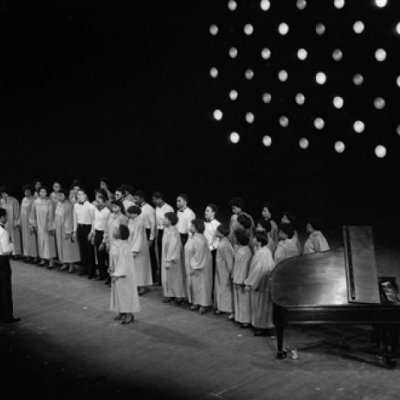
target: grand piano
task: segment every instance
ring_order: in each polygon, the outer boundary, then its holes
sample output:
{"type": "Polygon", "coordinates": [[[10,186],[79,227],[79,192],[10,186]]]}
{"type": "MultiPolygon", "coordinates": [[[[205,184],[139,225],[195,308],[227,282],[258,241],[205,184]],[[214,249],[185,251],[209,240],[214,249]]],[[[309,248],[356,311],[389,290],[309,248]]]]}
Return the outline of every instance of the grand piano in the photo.
{"type": "Polygon", "coordinates": [[[397,330],[400,324],[400,298],[396,293],[396,282],[393,278],[378,279],[376,267],[375,254],[371,227],[343,226],[344,246],[333,250],[290,258],[277,265],[272,272],[270,280],[277,340],[277,359],[284,359],[287,355],[283,345],[284,327],[288,325],[320,325],[327,324],[372,325],[376,343],[379,347],[379,358],[386,367],[394,367],[398,339],[397,330]]]}

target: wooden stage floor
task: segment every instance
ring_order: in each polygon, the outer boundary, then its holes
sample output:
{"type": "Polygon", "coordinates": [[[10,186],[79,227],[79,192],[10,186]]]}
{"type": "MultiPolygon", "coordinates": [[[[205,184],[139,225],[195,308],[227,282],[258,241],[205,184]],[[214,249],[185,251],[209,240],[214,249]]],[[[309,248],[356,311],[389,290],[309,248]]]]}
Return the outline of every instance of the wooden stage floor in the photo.
{"type": "MultiPolygon", "coordinates": [[[[135,399],[293,399],[349,399],[353,400],[398,399],[400,395],[399,367],[393,371],[377,366],[377,360],[365,331],[359,327],[291,328],[287,330],[286,343],[298,347],[299,359],[281,361],[275,360],[275,341],[265,337],[255,337],[250,330],[243,330],[222,316],[216,316],[211,313],[201,316],[182,307],[162,303],[160,288],[154,288],[141,299],[142,309],[133,325],[121,326],[113,321],[113,316],[109,311],[109,289],[100,282],[90,281],[84,278],[13,261],[14,314],[23,320],[13,325],[0,325],[0,361],[3,367],[0,376],[1,399],[29,398],[76,399],[130,398],[135,399]],[[11,394],[2,397],[6,390],[11,394]]],[[[385,274],[397,273],[393,259],[399,255],[388,252],[378,258],[385,274]]]]}

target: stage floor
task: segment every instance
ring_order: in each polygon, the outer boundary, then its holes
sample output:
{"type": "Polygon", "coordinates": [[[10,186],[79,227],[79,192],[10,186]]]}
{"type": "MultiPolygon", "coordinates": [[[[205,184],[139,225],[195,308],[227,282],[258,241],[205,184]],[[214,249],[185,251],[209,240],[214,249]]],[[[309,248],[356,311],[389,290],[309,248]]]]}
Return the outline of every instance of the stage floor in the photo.
{"type": "MultiPolygon", "coordinates": [[[[287,329],[286,344],[298,347],[299,359],[275,360],[276,342],[266,337],[255,337],[251,331],[241,329],[224,317],[208,313],[202,316],[183,307],[161,303],[161,288],[154,288],[141,299],[142,310],[136,317],[135,323],[125,326],[115,323],[109,309],[110,290],[101,282],[91,281],[86,278],[12,261],[15,315],[23,319],[20,323],[12,325],[0,325],[0,356],[3,369],[0,378],[0,388],[2,396],[6,389],[12,390],[8,398],[84,398],[187,399],[352,399],[398,399],[400,390],[399,369],[387,370],[377,365],[377,359],[365,328],[355,327],[342,328],[332,327],[287,329]]],[[[398,275],[400,254],[396,251],[377,249],[379,275],[398,275]]]]}

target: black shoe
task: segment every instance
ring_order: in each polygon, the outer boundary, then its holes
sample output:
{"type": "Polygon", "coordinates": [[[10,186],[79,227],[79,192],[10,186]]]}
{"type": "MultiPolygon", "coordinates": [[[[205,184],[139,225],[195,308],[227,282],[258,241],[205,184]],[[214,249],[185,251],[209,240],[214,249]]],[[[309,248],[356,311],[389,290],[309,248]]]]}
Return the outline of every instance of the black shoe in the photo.
{"type": "Polygon", "coordinates": [[[12,318],[5,319],[1,319],[0,321],[4,323],[12,323],[21,321],[21,318],[11,317],[12,318]]]}

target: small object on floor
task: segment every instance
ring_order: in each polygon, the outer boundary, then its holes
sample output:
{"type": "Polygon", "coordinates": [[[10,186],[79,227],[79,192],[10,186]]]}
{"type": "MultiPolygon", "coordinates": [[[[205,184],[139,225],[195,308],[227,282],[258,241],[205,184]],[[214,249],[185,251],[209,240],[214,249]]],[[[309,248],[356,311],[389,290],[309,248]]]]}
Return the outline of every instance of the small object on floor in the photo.
{"type": "Polygon", "coordinates": [[[67,264],[63,264],[60,268],[59,271],[64,271],[68,269],[68,268],[67,264]]]}
{"type": "Polygon", "coordinates": [[[118,321],[122,319],[125,315],[126,314],[121,313],[117,315],[114,317],[115,322],[116,321],[118,321]]]}

